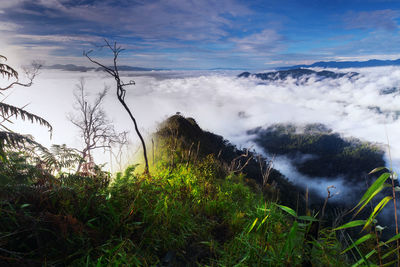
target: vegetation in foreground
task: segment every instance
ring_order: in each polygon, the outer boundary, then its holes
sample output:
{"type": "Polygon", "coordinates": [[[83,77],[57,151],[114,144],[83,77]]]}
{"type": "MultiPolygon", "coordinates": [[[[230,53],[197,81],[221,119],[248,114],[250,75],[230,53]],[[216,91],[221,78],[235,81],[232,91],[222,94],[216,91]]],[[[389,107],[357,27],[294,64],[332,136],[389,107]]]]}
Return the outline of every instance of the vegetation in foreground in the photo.
{"type": "Polygon", "coordinates": [[[1,174],[13,182],[0,187],[1,206],[0,229],[0,264],[12,266],[62,265],[79,266],[115,266],[119,265],[146,266],[299,266],[310,262],[316,266],[345,266],[345,256],[340,256],[340,245],[333,233],[322,228],[318,240],[310,239],[310,229],[316,219],[310,216],[298,216],[294,210],[267,199],[263,193],[262,187],[252,182],[239,172],[230,170],[216,155],[210,154],[203,156],[194,152],[188,161],[188,151],[176,146],[174,152],[170,149],[176,138],[158,138],[154,158],[152,176],[137,174],[135,164],[113,178],[98,169],[95,175],[89,177],[76,174],[60,174],[56,176],[32,166],[28,157],[18,153],[7,153],[7,160],[2,163],[1,174]],[[25,173],[29,165],[34,171],[25,173]]]}

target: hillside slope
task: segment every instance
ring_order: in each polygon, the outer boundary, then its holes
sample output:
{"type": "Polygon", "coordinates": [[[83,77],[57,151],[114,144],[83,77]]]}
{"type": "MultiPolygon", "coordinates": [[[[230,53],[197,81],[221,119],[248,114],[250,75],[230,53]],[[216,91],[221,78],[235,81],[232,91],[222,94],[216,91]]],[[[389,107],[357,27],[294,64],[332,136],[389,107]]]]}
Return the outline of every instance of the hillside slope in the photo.
{"type": "MultiPolygon", "coordinates": [[[[176,152],[175,158],[185,157],[181,152],[191,150],[191,161],[197,157],[201,159],[210,154],[215,155],[228,171],[241,171],[250,179],[254,180],[260,187],[263,185],[263,176],[267,167],[264,163],[269,160],[253,151],[241,150],[236,147],[223,137],[201,129],[193,118],[186,118],[180,115],[174,115],[161,123],[158,130],[155,134],[155,139],[162,144],[163,148],[176,152]],[[260,166],[263,166],[262,171],[260,166]]],[[[277,170],[272,168],[269,173],[267,183],[274,187],[274,191],[279,192],[279,196],[275,196],[284,204],[292,207],[301,206],[304,202],[298,204],[298,195],[304,195],[304,190],[295,186],[283,175],[277,170]]]]}

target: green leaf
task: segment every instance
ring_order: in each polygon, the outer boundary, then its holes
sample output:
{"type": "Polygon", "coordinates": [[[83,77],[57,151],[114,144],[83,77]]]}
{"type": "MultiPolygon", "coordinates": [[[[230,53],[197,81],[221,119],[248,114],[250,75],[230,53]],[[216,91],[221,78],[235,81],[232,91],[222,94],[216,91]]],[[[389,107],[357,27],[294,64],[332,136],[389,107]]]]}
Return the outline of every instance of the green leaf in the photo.
{"type": "MultiPolygon", "coordinates": [[[[358,245],[355,245],[353,240],[349,234],[347,234],[348,238],[355,247],[355,249],[359,255],[360,255],[362,259],[361,262],[366,262],[368,266],[370,266],[369,263],[365,257],[365,255],[361,252],[357,246],[358,245]]],[[[353,255],[354,257],[354,254],[353,255]]]]}
{"type": "MultiPolygon", "coordinates": [[[[356,267],[365,262],[366,262],[366,258],[367,259],[372,256],[372,255],[376,253],[376,250],[374,249],[371,251],[361,259],[353,265],[352,266],[352,267],[356,267]]],[[[370,265],[367,262],[368,266],[370,265]]]]}
{"type": "Polygon", "coordinates": [[[122,242],[113,248],[109,251],[109,254],[112,255],[124,245],[125,241],[122,241],[122,242]]]}
{"type": "Polygon", "coordinates": [[[366,220],[355,220],[338,227],[334,229],[333,230],[333,231],[349,228],[360,226],[365,224],[366,222],[366,220]]]}
{"type": "Polygon", "coordinates": [[[288,235],[286,239],[286,241],[284,247],[282,251],[282,253],[286,254],[286,256],[287,256],[292,253],[294,240],[296,237],[296,236],[298,229],[298,222],[296,221],[294,221],[293,226],[292,226],[288,235]]]}
{"type": "Polygon", "coordinates": [[[354,216],[355,216],[370,202],[382,189],[386,187],[390,187],[392,185],[386,184],[384,184],[380,187],[374,192],[373,193],[364,203],[356,213],[354,216]]]}
{"type": "Polygon", "coordinates": [[[400,239],[400,234],[398,234],[394,236],[385,242],[385,244],[387,244],[397,240],[400,239]]]}
{"type": "Polygon", "coordinates": [[[374,169],[370,172],[368,173],[371,174],[372,174],[380,171],[384,169],[388,169],[385,167],[379,167],[374,169]]]}
{"type": "Polygon", "coordinates": [[[101,267],[102,266],[102,262],[103,256],[101,256],[98,260],[96,264],[96,267],[101,267]]]}
{"type": "Polygon", "coordinates": [[[31,206],[31,204],[22,204],[20,208],[23,208],[31,206]]]}
{"type": "Polygon", "coordinates": [[[388,197],[383,198],[376,206],[365,224],[362,230],[364,230],[367,226],[371,224],[371,223],[374,219],[380,212],[384,207],[392,198],[391,196],[386,196],[388,197]]]}
{"type": "Polygon", "coordinates": [[[295,217],[297,217],[297,216],[296,212],[292,209],[286,206],[276,204],[277,206],[286,212],[295,217]]]}
{"type": "Polygon", "coordinates": [[[257,228],[256,231],[258,231],[260,227],[264,224],[266,220],[269,216],[269,215],[270,214],[266,215],[257,228]]]}
{"type": "Polygon", "coordinates": [[[242,263],[244,263],[249,257],[249,253],[247,253],[244,258],[242,258],[240,262],[233,266],[236,267],[243,266],[242,263]]]}
{"type": "Polygon", "coordinates": [[[248,231],[248,233],[250,233],[256,224],[258,220],[258,218],[256,218],[250,227],[248,231]]]}
{"type": "Polygon", "coordinates": [[[369,199],[370,199],[371,195],[375,194],[376,196],[377,192],[376,194],[375,192],[381,188],[381,187],[390,176],[390,173],[384,173],[371,185],[361,199],[359,203],[355,206],[353,210],[369,199]]]}
{"type": "Polygon", "coordinates": [[[393,249],[382,256],[382,259],[384,259],[388,257],[397,251],[397,247],[393,249]]]}
{"type": "Polygon", "coordinates": [[[374,238],[374,235],[372,234],[367,234],[363,236],[356,241],[351,245],[348,247],[343,251],[342,250],[341,254],[347,253],[346,252],[358,245],[372,238],[374,238]]]}
{"type": "Polygon", "coordinates": [[[393,264],[397,262],[397,258],[396,260],[394,260],[390,262],[383,264],[382,267],[391,266],[396,266],[393,264]]]}

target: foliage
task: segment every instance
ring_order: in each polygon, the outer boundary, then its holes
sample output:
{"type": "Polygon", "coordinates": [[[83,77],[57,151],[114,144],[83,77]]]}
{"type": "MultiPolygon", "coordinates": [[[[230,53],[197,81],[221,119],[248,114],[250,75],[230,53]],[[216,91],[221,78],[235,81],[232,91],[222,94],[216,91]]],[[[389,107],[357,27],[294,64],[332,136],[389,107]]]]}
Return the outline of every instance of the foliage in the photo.
{"type": "Polygon", "coordinates": [[[7,150],[6,154],[2,161],[0,161],[0,185],[13,184],[30,184],[33,182],[33,178],[39,176],[40,172],[36,165],[32,164],[29,154],[23,152],[19,152],[14,150],[7,150]]]}
{"type": "MultiPolygon", "coordinates": [[[[345,229],[353,228],[362,226],[361,232],[367,232],[360,237],[354,242],[350,237],[351,243],[341,254],[345,253],[351,250],[355,250],[359,255],[359,259],[354,266],[362,265],[361,264],[370,266],[371,265],[378,264],[381,266],[390,266],[396,263],[400,263],[399,249],[400,249],[399,243],[400,235],[398,231],[397,209],[396,200],[396,192],[398,187],[395,187],[395,180],[397,180],[397,174],[391,171],[388,171],[383,173],[372,183],[353,210],[357,210],[355,216],[361,212],[368,204],[372,204],[375,199],[385,193],[384,189],[389,187],[392,189],[390,195],[385,196],[375,205],[367,218],[363,220],[353,220],[348,222],[341,226],[334,229],[336,231],[342,231],[345,229]],[[393,206],[396,235],[384,242],[379,240],[382,232],[386,227],[379,226],[376,219],[383,209],[390,201],[393,201],[393,206]],[[392,244],[396,240],[396,245],[392,244]]],[[[384,166],[373,170],[369,173],[371,174],[387,170],[384,166]]]]}
{"type": "Polygon", "coordinates": [[[310,261],[316,266],[346,266],[345,257],[337,257],[339,245],[334,235],[322,229],[319,240],[308,240],[306,236],[311,224],[317,220],[313,217],[299,216],[291,208],[266,200],[259,188],[250,185],[243,174],[227,171],[224,164],[214,155],[205,155],[196,160],[176,159],[174,166],[169,165],[169,150],[157,150],[159,161],[154,162],[152,177],[136,173],[136,165],[129,166],[124,173],[118,173],[110,185],[108,174],[100,171],[93,177],[64,174],[58,177],[38,175],[30,183],[0,186],[0,193],[0,265],[39,265],[44,262],[49,265],[92,266],[112,265],[161,266],[261,266],[301,265],[306,255],[311,255],[310,261]],[[309,241],[315,245],[308,246],[309,241]]]}
{"type": "Polygon", "coordinates": [[[262,189],[268,199],[273,200],[279,199],[283,204],[293,207],[298,206],[300,210],[305,212],[304,203],[297,201],[298,195],[304,195],[303,191],[288,181],[288,179],[275,169],[271,168],[267,178],[267,183],[264,184],[265,177],[261,167],[269,160],[257,154],[253,151],[239,149],[230,143],[221,136],[202,130],[193,118],[185,118],[184,116],[177,114],[164,121],[154,135],[155,145],[153,147],[155,160],[173,167],[179,161],[196,163],[199,159],[213,153],[221,163],[225,172],[244,173],[248,178],[247,183],[252,184],[254,188],[262,184],[262,189]],[[169,153],[162,153],[162,151],[169,151],[169,153]],[[157,151],[161,152],[160,156],[157,151]]]}

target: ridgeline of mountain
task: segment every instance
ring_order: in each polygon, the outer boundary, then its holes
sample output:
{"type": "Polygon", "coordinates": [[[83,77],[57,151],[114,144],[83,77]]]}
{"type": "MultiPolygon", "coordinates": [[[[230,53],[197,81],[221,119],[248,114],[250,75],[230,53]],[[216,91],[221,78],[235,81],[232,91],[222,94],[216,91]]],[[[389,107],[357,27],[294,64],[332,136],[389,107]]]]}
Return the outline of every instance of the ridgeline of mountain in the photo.
{"type": "Polygon", "coordinates": [[[355,184],[362,182],[368,173],[373,169],[379,166],[385,166],[384,155],[382,148],[377,145],[354,138],[344,138],[321,124],[308,124],[302,127],[291,124],[274,124],[264,129],[260,127],[247,132],[255,136],[253,140],[267,152],[271,154],[284,155],[290,158],[296,168],[300,173],[308,176],[317,178],[322,177],[335,177],[340,176],[345,177],[346,181],[355,184]]]}
{"type": "MultiPolygon", "coordinates": [[[[73,64],[57,64],[49,66],[44,66],[45,69],[54,69],[66,71],[72,71],[85,72],[94,70],[97,71],[101,71],[104,69],[100,68],[88,67],[75,65],[73,64]]],[[[163,70],[161,69],[154,69],[148,68],[138,67],[123,65],[122,66],[118,66],[119,71],[144,71],[163,70]]]]}
{"type": "MultiPolygon", "coordinates": [[[[241,171],[249,178],[254,180],[261,186],[263,182],[262,174],[260,168],[260,161],[265,162],[265,158],[253,152],[239,149],[226,140],[221,136],[202,130],[193,118],[186,118],[180,115],[174,115],[162,123],[155,135],[155,140],[159,143],[165,144],[165,142],[170,142],[169,146],[171,146],[173,151],[181,150],[186,151],[192,151],[191,153],[196,155],[200,161],[210,154],[212,154],[228,168],[232,167],[232,164],[236,166],[245,166],[241,171]]],[[[275,185],[279,192],[279,198],[282,202],[292,207],[298,206],[297,200],[298,194],[304,194],[304,190],[295,186],[283,175],[277,169],[271,169],[269,176],[268,183],[275,185]]]]}
{"type": "Polygon", "coordinates": [[[79,65],[69,64],[54,64],[56,65],[45,66],[42,68],[47,69],[53,69],[67,71],[88,72],[86,71],[89,71],[97,69],[93,67],[77,66],[79,65]]]}
{"type": "Polygon", "coordinates": [[[326,68],[362,68],[369,67],[392,66],[400,66],[400,59],[392,60],[384,60],[370,59],[372,60],[364,61],[324,61],[316,62],[312,64],[308,65],[297,65],[285,67],[281,67],[277,69],[280,70],[289,70],[303,68],[311,68],[315,67],[326,68]]]}
{"type": "Polygon", "coordinates": [[[328,78],[335,79],[345,77],[345,76],[350,78],[359,74],[355,72],[345,73],[338,73],[330,71],[316,71],[308,69],[296,68],[297,69],[283,70],[273,72],[252,74],[248,72],[244,72],[238,75],[238,78],[246,78],[253,77],[268,81],[273,81],[284,80],[290,77],[298,80],[303,79],[307,82],[313,75],[319,79],[324,79],[328,78]]]}

